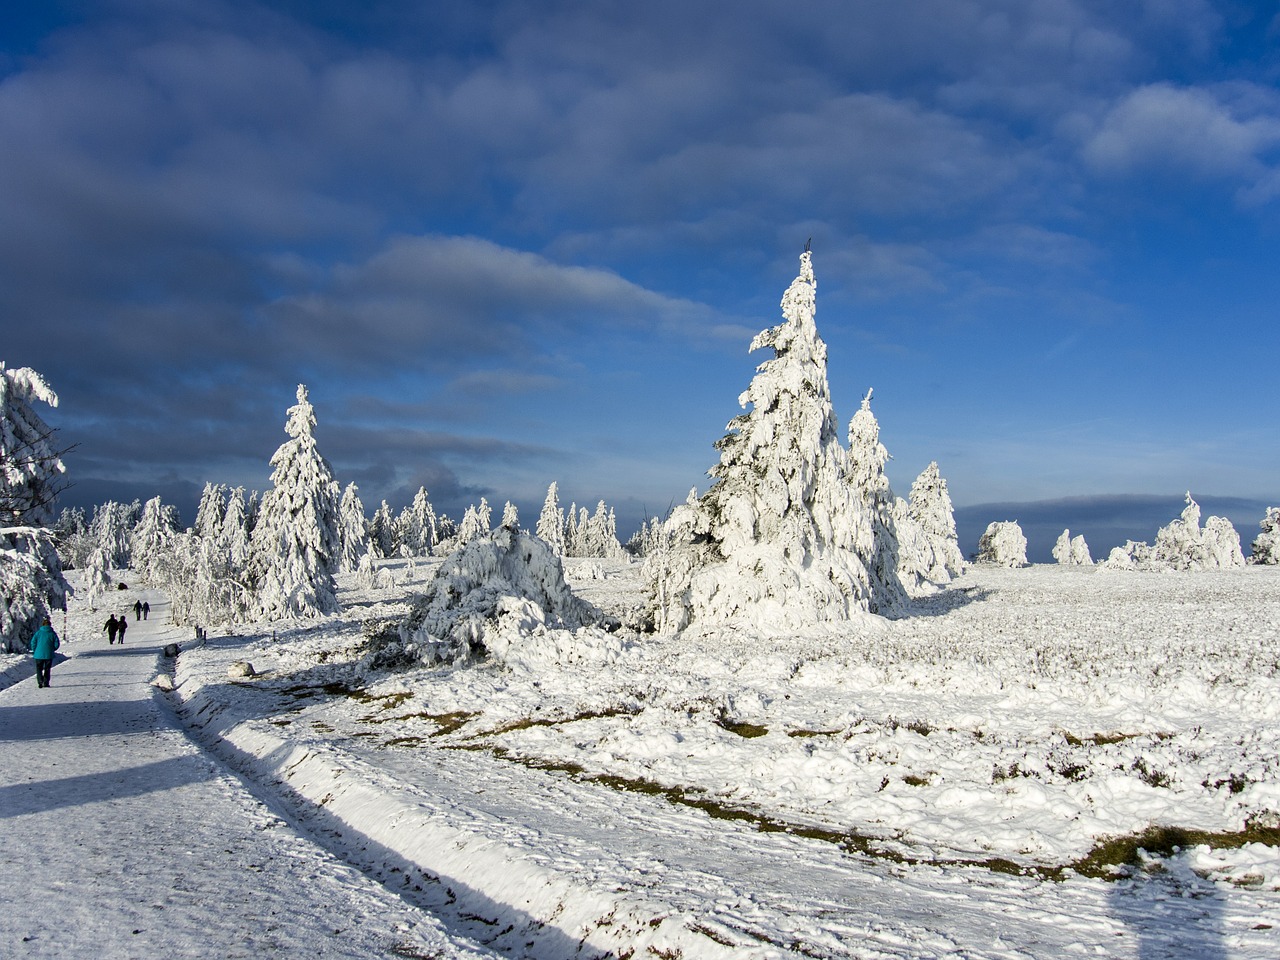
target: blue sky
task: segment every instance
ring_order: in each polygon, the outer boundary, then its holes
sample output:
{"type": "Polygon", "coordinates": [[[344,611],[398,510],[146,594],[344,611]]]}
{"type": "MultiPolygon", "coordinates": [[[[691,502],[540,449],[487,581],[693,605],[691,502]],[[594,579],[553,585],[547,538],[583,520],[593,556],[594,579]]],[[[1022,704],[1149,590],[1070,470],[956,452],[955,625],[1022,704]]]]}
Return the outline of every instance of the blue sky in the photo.
{"type": "MultiPolygon", "coordinates": [[[[0,360],[41,370],[63,401],[48,418],[71,444],[69,503],[161,494],[188,512],[206,480],[264,488],[297,382],[309,384],[322,451],[371,508],[384,498],[401,507],[421,483],[454,516],[478,497],[515,501],[530,522],[553,479],[567,502],[614,504],[625,532],[700,485],[759,358],[745,352],[753,334],[779,320],[778,301],[810,236],[836,410],[846,424],[870,386],[899,494],[935,458],[950,485],[968,551],[987,520],[1035,517],[1043,528],[1085,533],[1096,555],[1177,515],[1186,489],[1234,518],[1248,547],[1266,505],[1280,502],[1280,393],[1274,384],[1280,251],[1280,12],[1261,3],[908,0],[877,2],[279,3],[164,0],[16,3],[0,14],[0,360]]],[[[1036,533],[1032,555],[1046,560],[1053,535],[1036,533]]]]}

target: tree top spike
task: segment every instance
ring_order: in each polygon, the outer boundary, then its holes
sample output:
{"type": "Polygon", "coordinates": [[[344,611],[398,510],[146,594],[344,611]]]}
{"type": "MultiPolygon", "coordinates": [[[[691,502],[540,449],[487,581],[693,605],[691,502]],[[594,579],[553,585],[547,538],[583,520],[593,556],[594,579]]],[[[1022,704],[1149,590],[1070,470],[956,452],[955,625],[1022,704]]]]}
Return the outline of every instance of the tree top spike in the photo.
{"type": "Polygon", "coordinates": [[[811,252],[811,246],[812,236],[806,240],[804,247],[804,252],[811,252]]]}

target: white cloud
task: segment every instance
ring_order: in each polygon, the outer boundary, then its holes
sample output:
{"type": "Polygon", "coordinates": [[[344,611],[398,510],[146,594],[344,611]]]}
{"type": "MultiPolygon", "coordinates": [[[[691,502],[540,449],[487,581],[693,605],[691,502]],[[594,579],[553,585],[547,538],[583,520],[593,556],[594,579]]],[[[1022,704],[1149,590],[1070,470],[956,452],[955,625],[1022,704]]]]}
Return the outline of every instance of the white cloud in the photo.
{"type": "Polygon", "coordinates": [[[1153,168],[1180,168],[1196,175],[1240,179],[1249,187],[1275,175],[1276,159],[1272,155],[1280,143],[1280,97],[1252,86],[1215,89],[1178,87],[1164,83],[1144,86],[1128,94],[1111,108],[1082,150],[1087,163],[1101,173],[1125,174],[1153,168]]]}

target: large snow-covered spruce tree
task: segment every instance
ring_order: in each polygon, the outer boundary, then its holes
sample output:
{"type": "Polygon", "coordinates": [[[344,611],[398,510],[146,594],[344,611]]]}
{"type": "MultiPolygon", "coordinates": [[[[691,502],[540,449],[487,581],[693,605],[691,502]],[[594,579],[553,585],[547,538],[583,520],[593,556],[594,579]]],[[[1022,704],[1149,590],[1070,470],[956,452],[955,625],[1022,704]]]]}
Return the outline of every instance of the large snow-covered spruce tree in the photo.
{"type": "Polygon", "coordinates": [[[53,503],[64,468],[60,453],[53,443],[54,433],[32,406],[36,400],[57,407],[58,397],[39,374],[30,368],[9,369],[0,360],[0,646],[23,645],[51,609],[64,609],[68,589],[49,529],[54,521],[53,503]]]}
{"type": "Polygon", "coordinates": [[[801,255],[799,274],[782,297],[783,322],[757,335],[749,349],[771,348],[776,356],[762,363],[739,402],[747,412],[733,419],[716,445],[721,461],[709,472],[716,482],[698,499],[676,508],[666,523],[665,544],[647,559],[655,627],[669,633],[696,621],[748,620],[771,629],[788,629],[820,621],[843,620],[870,610],[871,590],[866,564],[873,547],[871,523],[848,482],[847,455],[840,442],[827,379],[827,350],[815,327],[816,285],[809,250],[801,255]]]}
{"type": "Polygon", "coordinates": [[[340,560],[341,541],[339,520],[340,492],[329,464],[319,452],[313,433],[317,421],[305,385],[298,385],[296,405],[289,409],[285,431],[291,438],[272,455],[272,488],[264,494],[253,533],[250,576],[259,609],[263,618],[308,617],[338,612],[334,575],[340,560]]]}

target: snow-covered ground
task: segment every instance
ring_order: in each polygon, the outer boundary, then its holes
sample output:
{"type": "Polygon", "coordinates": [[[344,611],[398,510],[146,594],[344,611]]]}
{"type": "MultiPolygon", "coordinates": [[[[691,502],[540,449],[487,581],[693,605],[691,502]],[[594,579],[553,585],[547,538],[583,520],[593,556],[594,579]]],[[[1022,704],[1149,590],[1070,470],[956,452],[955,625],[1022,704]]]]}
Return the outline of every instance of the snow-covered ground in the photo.
{"type": "MultiPolygon", "coordinates": [[[[342,592],[344,613],[325,621],[242,630],[179,655],[174,700],[211,750],[285,803],[295,821],[341,854],[441,916],[451,931],[511,955],[1047,957],[1074,955],[1272,957],[1280,954],[1280,699],[1280,569],[1256,567],[1231,572],[1137,573],[1075,567],[977,568],[907,617],[774,637],[735,627],[603,644],[593,632],[544,631],[507,667],[490,662],[388,673],[360,666],[377,624],[403,615],[408,593],[425,585],[434,564],[393,568],[395,589],[342,592]],[[253,663],[257,676],[233,681],[227,670],[237,659],[253,663]]],[[[638,599],[636,568],[621,562],[567,561],[571,585],[605,611],[621,613],[638,599]]]]}
{"type": "MultiPolygon", "coordinates": [[[[252,627],[185,647],[175,663],[159,654],[173,627],[110,649],[73,600],[70,654],[46,692],[25,681],[5,691],[5,880],[37,874],[40,894],[109,913],[110,876],[127,889],[130,918],[96,930],[128,957],[171,916],[208,926],[203,954],[187,939],[167,956],[231,956],[263,951],[266,908],[290,918],[275,942],[311,942],[335,956],[469,956],[488,948],[507,956],[766,957],[1271,957],[1280,956],[1280,568],[1160,574],[1078,567],[976,568],[905,618],[770,637],[733,627],[603,643],[596,632],[543,631],[503,667],[490,662],[393,672],[362,668],[371,633],[402,614],[435,565],[392,566],[395,588],[361,591],[343,580],[343,614],[320,621],[252,627]],[[41,695],[54,696],[75,727],[51,739],[30,727],[41,695]],[[265,807],[182,736],[181,725],[273,806],[265,807]],[[65,756],[87,766],[68,777],[41,765],[65,756]],[[177,688],[152,700],[144,684],[160,673],[177,688]],[[42,871],[29,840],[40,835],[54,845],[42,871]],[[139,729],[112,718],[132,702],[139,729]],[[252,662],[254,677],[228,676],[236,661],[252,662]],[[86,843],[98,853],[98,873],[82,863],[86,843]],[[351,939],[324,937],[329,919],[351,939]],[[395,900],[347,864],[381,880],[395,900]]],[[[569,581],[583,598],[618,614],[638,598],[637,568],[620,562],[567,560],[569,581]]],[[[0,918],[11,955],[54,956],[54,933],[72,927],[65,906],[46,921],[34,900],[0,918]]]]}

